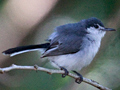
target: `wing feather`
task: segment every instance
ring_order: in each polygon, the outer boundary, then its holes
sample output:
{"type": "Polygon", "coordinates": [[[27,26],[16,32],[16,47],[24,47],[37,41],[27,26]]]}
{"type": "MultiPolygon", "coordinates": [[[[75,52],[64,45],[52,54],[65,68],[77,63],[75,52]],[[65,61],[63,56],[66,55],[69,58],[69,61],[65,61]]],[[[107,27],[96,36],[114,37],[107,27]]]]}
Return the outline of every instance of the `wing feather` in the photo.
{"type": "Polygon", "coordinates": [[[54,40],[51,41],[50,46],[45,52],[42,57],[50,56],[54,56],[68,54],[72,54],[78,52],[80,49],[81,51],[82,40],[83,38],[79,36],[72,35],[68,35],[64,37],[57,36],[54,40]]]}
{"type": "Polygon", "coordinates": [[[86,33],[84,29],[86,28],[82,27],[80,23],[78,22],[79,23],[69,24],[63,25],[56,28],[55,27],[55,32],[49,37],[50,45],[49,47],[45,52],[42,57],[50,56],[54,56],[68,54],[72,54],[77,52],[82,49],[81,45],[82,47],[83,38],[86,33]]]}

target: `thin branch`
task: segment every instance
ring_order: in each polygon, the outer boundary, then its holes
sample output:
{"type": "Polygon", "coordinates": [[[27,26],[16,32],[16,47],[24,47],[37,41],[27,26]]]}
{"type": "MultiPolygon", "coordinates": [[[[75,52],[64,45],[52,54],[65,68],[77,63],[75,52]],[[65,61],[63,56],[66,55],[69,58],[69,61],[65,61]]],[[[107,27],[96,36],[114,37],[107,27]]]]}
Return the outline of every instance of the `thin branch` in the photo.
{"type": "MultiPolygon", "coordinates": [[[[64,74],[64,71],[63,70],[59,70],[49,69],[37,66],[38,65],[30,66],[23,66],[12,64],[10,67],[0,68],[0,73],[2,73],[10,71],[15,69],[19,69],[23,70],[21,69],[26,70],[34,70],[47,72],[49,74],[55,74],[53,73],[60,74],[64,74]]],[[[83,82],[84,82],[93,86],[101,90],[113,90],[111,89],[110,89],[101,85],[95,81],[94,81],[90,79],[89,79],[83,77],[83,82]]],[[[79,78],[77,75],[70,73],[67,75],[75,79],[79,78]]]]}

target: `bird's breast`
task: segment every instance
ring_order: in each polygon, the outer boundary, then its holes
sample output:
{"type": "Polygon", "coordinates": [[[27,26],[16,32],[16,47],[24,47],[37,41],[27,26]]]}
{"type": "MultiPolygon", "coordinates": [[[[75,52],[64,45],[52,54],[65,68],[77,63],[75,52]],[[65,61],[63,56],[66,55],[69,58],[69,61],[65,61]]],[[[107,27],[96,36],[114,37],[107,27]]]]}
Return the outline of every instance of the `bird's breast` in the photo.
{"type": "Polygon", "coordinates": [[[52,61],[52,65],[56,67],[60,66],[64,67],[69,70],[78,70],[79,71],[80,70],[85,66],[89,65],[95,56],[100,46],[100,43],[98,42],[93,41],[92,43],[89,39],[89,42],[88,40],[86,44],[84,41],[83,46],[84,48],[79,51],[77,53],[71,54],[69,54],[56,56],[47,57],[52,61]]]}

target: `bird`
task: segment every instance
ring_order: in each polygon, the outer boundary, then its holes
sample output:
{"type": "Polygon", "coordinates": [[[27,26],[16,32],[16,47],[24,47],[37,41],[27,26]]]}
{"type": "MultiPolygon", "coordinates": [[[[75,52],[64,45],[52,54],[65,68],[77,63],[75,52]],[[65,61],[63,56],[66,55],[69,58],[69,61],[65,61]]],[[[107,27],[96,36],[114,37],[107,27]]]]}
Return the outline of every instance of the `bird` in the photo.
{"type": "Polygon", "coordinates": [[[63,75],[64,78],[72,69],[77,75],[79,75],[81,79],[82,77],[83,76],[76,71],[79,71],[84,67],[88,66],[90,64],[97,53],[100,47],[101,41],[107,31],[115,31],[115,29],[110,28],[106,28],[103,24],[98,18],[94,17],[91,17],[87,19],[84,19],[76,23],[70,23],[56,27],[54,30],[54,31],[48,38],[46,43],[35,45],[21,46],[13,48],[8,49],[2,52],[4,55],[8,55],[13,56],[27,52],[33,51],[37,51],[43,50],[41,57],[42,58],[47,57],[51,63],[54,67],[63,69],[66,72],[63,75]]]}

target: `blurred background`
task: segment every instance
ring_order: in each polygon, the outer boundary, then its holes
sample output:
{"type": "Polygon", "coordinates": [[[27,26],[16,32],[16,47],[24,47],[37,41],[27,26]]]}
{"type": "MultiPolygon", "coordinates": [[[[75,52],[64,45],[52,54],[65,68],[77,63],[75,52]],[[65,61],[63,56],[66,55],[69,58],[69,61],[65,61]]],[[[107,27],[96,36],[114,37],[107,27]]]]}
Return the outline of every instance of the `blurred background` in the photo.
{"type": "MultiPolygon", "coordinates": [[[[0,0],[0,52],[1,52],[9,48],[23,45],[27,45],[43,43],[54,30],[55,27],[61,25],[68,23],[72,23],[80,21],[82,19],[86,19],[90,17],[96,17],[100,19],[104,24],[106,27],[113,28],[114,28],[118,31],[114,32],[107,32],[106,36],[103,38],[101,47],[94,60],[90,65],[82,69],[80,72],[84,77],[95,80],[104,86],[108,87],[114,90],[120,90],[120,0],[0,0]]],[[[99,90],[92,86],[85,83],[84,82],[79,85],[74,82],[74,79],[68,77],[64,78],[57,74],[49,75],[44,72],[29,70],[12,70],[12,71],[2,74],[0,74],[0,90],[56,90],[99,90]]],[[[13,57],[5,56],[0,53],[0,67],[5,67],[9,66],[14,63],[14,64],[21,65],[32,65],[32,66],[36,64],[43,67],[52,68],[49,63],[47,59],[48,58],[45,58],[41,60],[40,57],[40,53],[38,52],[32,52],[23,54],[13,57]]]]}

